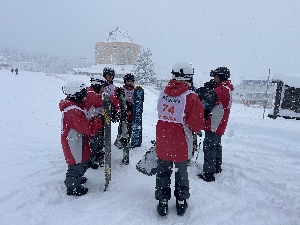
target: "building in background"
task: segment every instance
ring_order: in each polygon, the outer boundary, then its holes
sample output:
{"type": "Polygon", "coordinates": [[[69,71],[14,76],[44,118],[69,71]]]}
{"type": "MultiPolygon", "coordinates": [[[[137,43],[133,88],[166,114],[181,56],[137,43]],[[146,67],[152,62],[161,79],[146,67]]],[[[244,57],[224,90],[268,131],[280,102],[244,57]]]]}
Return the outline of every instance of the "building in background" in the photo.
{"type": "Polygon", "coordinates": [[[275,90],[276,88],[274,83],[270,82],[269,81],[269,85],[267,80],[242,80],[241,84],[236,86],[232,94],[232,98],[234,103],[238,103],[243,104],[248,106],[252,105],[257,106],[262,106],[265,102],[267,108],[271,108],[275,98],[275,90]],[[268,83],[268,89],[266,93],[267,85],[268,83]]]}
{"type": "Polygon", "coordinates": [[[117,77],[123,77],[123,74],[130,73],[132,69],[134,64],[138,58],[141,50],[141,46],[137,44],[132,42],[132,40],[127,31],[121,30],[118,27],[114,30],[109,32],[109,35],[106,41],[100,42],[95,43],[95,65],[91,67],[87,68],[73,68],[74,74],[98,75],[102,75],[103,67],[110,67],[114,68],[117,77]]]}
{"type": "Polygon", "coordinates": [[[95,45],[95,64],[103,64],[124,65],[133,65],[137,59],[141,50],[141,46],[132,42],[132,40],[127,31],[120,30],[118,27],[114,30],[109,32],[109,36],[105,42],[97,42],[95,45]]]}

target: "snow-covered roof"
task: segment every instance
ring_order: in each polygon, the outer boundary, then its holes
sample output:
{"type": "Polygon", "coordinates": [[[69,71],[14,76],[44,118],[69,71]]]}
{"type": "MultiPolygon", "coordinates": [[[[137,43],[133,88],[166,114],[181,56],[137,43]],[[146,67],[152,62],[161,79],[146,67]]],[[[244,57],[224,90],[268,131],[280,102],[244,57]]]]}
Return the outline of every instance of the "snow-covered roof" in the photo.
{"type": "Polygon", "coordinates": [[[273,80],[279,80],[281,81],[286,85],[297,88],[300,88],[300,74],[283,73],[275,73],[272,77],[273,80]]]}
{"type": "MultiPolygon", "coordinates": [[[[267,80],[242,80],[241,83],[241,85],[253,85],[262,86],[266,86],[268,82],[267,80]]],[[[271,83],[270,83],[269,85],[276,85],[271,83]]]]}
{"type": "Polygon", "coordinates": [[[127,42],[131,43],[132,41],[132,40],[127,31],[122,30],[117,27],[115,30],[109,32],[109,37],[107,39],[108,42],[127,42]]]}

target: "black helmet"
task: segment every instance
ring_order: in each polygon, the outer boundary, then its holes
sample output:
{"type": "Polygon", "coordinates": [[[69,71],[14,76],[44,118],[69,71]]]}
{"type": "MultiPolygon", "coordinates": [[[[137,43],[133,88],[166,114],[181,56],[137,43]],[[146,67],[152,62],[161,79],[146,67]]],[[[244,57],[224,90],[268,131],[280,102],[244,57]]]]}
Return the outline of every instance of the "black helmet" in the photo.
{"type": "Polygon", "coordinates": [[[106,74],[109,74],[113,76],[113,80],[115,76],[115,72],[113,68],[111,68],[105,67],[103,70],[103,76],[106,80],[106,74]]]}
{"type": "Polygon", "coordinates": [[[126,74],[123,78],[125,84],[127,80],[131,80],[134,84],[135,80],[135,78],[133,74],[129,73],[130,74],[126,74]]]}
{"type": "Polygon", "coordinates": [[[221,82],[227,80],[229,77],[230,79],[230,70],[226,67],[218,67],[217,69],[213,70],[211,70],[210,75],[210,76],[215,77],[213,76],[217,76],[219,77],[221,82]]]}

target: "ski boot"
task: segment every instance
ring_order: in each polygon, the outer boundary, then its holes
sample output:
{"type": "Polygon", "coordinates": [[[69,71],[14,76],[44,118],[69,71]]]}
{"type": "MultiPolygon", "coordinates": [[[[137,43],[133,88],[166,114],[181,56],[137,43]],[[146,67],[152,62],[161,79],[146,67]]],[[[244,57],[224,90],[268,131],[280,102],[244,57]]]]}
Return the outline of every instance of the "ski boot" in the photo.
{"type": "Polygon", "coordinates": [[[85,177],[81,177],[80,185],[81,184],[83,184],[87,182],[87,178],[85,177]]]}
{"type": "Polygon", "coordinates": [[[166,216],[168,213],[168,200],[166,199],[161,199],[160,198],[159,203],[157,206],[157,211],[160,216],[166,216]]]}
{"type": "Polygon", "coordinates": [[[221,173],[222,172],[221,163],[217,162],[219,163],[216,163],[215,168],[216,168],[216,172],[214,173],[221,173]]]}
{"type": "Polygon", "coordinates": [[[98,163],[94,161],[91,160],[89,163],[88,167],[94,169],[98,169],[99,167],[98,163]]]}
{"type": "Polygon", "coordinates": [[[177,214],[181,216],[183,216],[188,206],[186,199],[184,199],[176,198],[176,204],[177,214]]]}
{"type": "Polygon", "coordinates": [[[71,195],[80,196],[84,195],[88,192],[88,188],[86,188],[81,185],[77,186],[79,187],[73,188],[67,188],[67,195],[71,195]]]}
{"type": "Polygon", "coordinates": [[[207,172],[204,172],[201,174],[196,175],[201,179],[202,179],[207,182],[210,182],[215,181],[214,173],[212,171],[211,173],[207,172]]]}
{"type": "Polygon", "coordinates": [[[222,171],[223,170],[219,167],[217,167],[216,170],[215,174],[216,173],[221,173],[222,171]]]}

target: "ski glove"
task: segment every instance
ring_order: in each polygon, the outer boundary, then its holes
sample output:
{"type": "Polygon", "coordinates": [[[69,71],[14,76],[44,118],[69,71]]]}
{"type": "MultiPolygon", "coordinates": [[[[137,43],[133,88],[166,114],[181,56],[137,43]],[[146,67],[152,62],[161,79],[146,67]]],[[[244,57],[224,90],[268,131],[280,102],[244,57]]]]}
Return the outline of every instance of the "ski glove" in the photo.
{"type": "Polygon", "coordinates": [[[116,110],[114,106],[112,104],[111,109],[111,120],[114,124],[115,123],[120,121],[120,113],[116,110]]]}
{"type": "Polygon", "coordinates": [[[133,111],[133,108],[134,104],[132,102],[126,101],[127,105],[127,110],[132,111],[133,111]]]}
{"type": "Polygon", "coordinates": [[[125,95],[124,90],[123,88],[118,87],[116,91],[116,96],[119,100],[121,96],[121,95],[125,95]]]}
{"type": "Polygon", "coordinates": [[[98,153],[103,149],[104,145],[104,130],[102,127],[95,135],[91,136],[91,137],[88,142],[92,151],[95,153],[98,153]]]}

